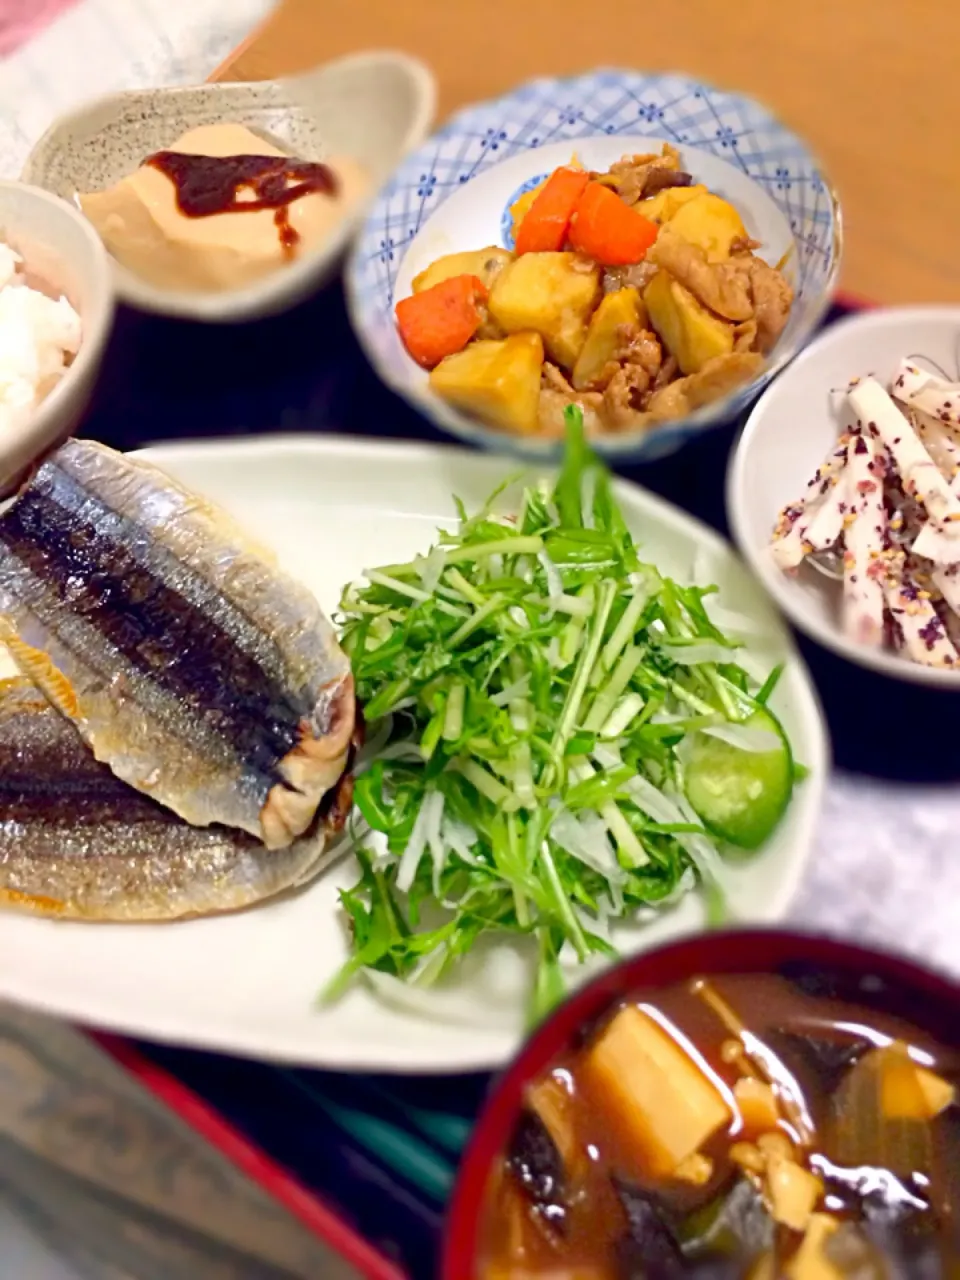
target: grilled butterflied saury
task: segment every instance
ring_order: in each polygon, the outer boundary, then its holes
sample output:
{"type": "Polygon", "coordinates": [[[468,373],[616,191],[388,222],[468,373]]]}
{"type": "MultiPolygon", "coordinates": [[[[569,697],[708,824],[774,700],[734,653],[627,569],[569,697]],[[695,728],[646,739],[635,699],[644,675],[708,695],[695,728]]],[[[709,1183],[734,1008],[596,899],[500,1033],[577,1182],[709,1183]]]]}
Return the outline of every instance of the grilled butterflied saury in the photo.
{"type": "Polygon", "coordinates": [[[313,596],[278,568],[269,555],[251,542],[230,517],[139,458],[125,456],[94,442],[70,440],[44,462],[0,517],[0,635],[18,668],[77,729],[93,752],[119,778],[198,827],[216,823],[250,832],[269,848],[283,848],[309,828],[322,798],[342,776],[355,726],[355,695],[349,663],[313,596]]]}
{"type": "Polygon", "coordinates": [[[309,831],[281,850],[270,850],[247,832],[218,826],[195,827],[122,782],[104,765],[97,762],[75,728],[28,681],[0,679],[0,904],[46,914],[95,921],[157,921],[238,909],[303,883],[325,867],[327,839],[342,825],[349,802],[349,778],[345,778],[329,801],[330,811],[317,818],[309,831]]]}

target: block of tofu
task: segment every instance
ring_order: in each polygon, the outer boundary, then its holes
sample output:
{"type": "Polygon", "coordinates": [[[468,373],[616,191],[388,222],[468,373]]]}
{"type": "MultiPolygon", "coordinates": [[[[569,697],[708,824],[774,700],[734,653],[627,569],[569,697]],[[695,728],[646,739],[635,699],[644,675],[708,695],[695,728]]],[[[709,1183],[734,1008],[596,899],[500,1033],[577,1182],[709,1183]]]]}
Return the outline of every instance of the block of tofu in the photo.
{"type": "Polygon", "coordinates": [[[634,1147],[645,1168],[655,1176],[669,1177],[716,1132],[731,1125],[732,1111],[716,1085],[684,1049],[658,1022],[636,1006],[627,1006],[614,1018],[585,1058],[584,1075],[596,1104],[604,1108],[608,1123],[634,1147]]]}

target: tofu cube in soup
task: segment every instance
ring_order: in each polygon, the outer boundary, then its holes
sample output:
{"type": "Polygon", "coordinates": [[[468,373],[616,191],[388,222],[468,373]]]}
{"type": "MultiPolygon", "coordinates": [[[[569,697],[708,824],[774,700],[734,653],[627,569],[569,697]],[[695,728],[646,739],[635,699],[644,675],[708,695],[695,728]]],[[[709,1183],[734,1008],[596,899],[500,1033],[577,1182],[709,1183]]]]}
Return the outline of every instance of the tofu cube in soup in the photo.
{"type": "Polygon", "coordinates": [[[505,333],[533,332],[541,336],[548,358],[568,370],[572,370],[585,341],[589,319],[600,293],[600,267],[574,254],[566,252],[526,253],[509,264],[497,277],[490,292],[489,314],[505,333]]]}
{"type": "Polygon", "coordinates": [[[629,1143],[646,1171],[657,1177],[670,1177],[718,1131],[730,1125],[733,1113],[717,1087],[681,1045],[653,1018],[636,1006],[627,1006],[618,1013],[589,1052],[584,1063],[584,1075],[594,1104],[604,1111],[607,1124],[620,1135],[625,1148],[629,1143]]]}
{"type": "Polygon", "coordinates": [[[430,388],[446,401],[496,427],[515,433],[524,434],[536,431],[538,426],[541,375],[544,355],[542,340],[537,333],[525,332],[500,340],[477,340],[462,351],[444,358],[430,374],[430,388]]]}
{"type": "Polygon", "coordinates": [[[652,326],[677,362],[683,375],[696,374],[709,361],[732,352],[734,344],[733,327],[710,313],[690,292],[667,272],[661,269],[645,288],[644,299],[652,326]]]}

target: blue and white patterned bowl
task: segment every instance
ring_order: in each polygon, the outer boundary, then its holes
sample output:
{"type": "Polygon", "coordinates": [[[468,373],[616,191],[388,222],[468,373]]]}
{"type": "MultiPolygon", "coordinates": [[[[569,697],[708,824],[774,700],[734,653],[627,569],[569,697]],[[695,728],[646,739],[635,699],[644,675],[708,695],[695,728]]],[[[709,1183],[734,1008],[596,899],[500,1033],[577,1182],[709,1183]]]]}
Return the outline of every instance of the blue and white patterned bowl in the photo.
{"type": "Polygon", "coordinates": [[[606,70],[572,78],[536,80],[501,98],[464,109],[405,160],[373,204],[347,265],[346,288],[351,321],[371,362],[383,380],[441,428],[477,444],[543,458],[559,452],[556,440],[508,436],[457,411],[430,394],[426,374],[406,355],[395,329],[394,301],[410,293],[412,277],[440,254],[510,242],[509,206],[519,193],[575,153],[587,167],[602,169],[625,153],[656,149],[665,141],[679,147],[688,171],[737,206],[751,235],[762,242],[761,255],[775,264],[789,251],[786,269],[797,294],[788,324],[767,366],[751,384],[688,417],[645,432],[605,434],[594,442],[600,453],[644,462],[669,455],[705,428],[732,420],[798,351],[815,330],[831,298],[839,271],[842,237],[839,201],[809,148],[757,102],[677,75],[606,70]]]}

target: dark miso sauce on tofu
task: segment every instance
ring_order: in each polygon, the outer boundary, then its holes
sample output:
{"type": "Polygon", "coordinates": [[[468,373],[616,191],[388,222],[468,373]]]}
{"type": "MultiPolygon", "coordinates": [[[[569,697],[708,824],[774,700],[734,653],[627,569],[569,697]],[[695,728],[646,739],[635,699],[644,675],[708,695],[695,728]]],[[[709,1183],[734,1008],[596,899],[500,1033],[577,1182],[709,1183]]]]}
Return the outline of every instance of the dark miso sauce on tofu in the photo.
{"type": "Polygon", "coordinates": [[[935,1042],[911,1024],[909,1003],[903,1009],[872,979],[836,978],[806,970],[788,974],[708,977],[643,995],[614,1007],[530,1086],[508,1152],[492,1177],[483,1211],[478,1276],[485,1280],[822,1280],[960,1280],[960,1054],[935,1042]]]}

